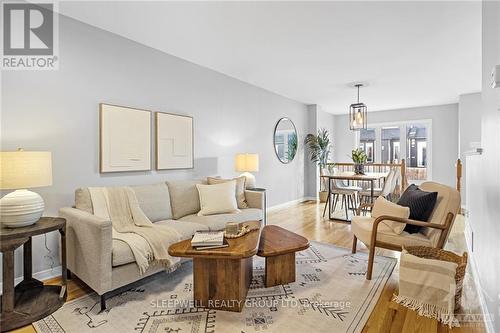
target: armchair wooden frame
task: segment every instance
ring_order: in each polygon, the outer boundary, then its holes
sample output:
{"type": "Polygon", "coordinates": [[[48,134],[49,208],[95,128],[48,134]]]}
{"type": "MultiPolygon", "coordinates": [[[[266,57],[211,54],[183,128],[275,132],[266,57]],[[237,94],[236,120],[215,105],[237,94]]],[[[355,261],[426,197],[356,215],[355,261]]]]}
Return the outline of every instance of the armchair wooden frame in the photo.
{"type": "MultiPolygon", "coordinates": [[[[446,217],[445,224],[441,225],[442,224],[431,223],[385,215],[377,217],[373,222],[370,244],[364,244],[369,246],[369,258],[366,279],[370,281],[372,277],[375,249],[377,247],[398,251],[403,251],[401,246],[379,241],[377,241],[377,232],[379,224],[384,220],[388,220],[396,222],[409,224],[424,227],[433,228],[441,230],[441,233],[436,247],[442,249],[443,249],[451,229],[454,219],[454,213],[449,212],[446,217]]],[[[373,204],[364,203],[357,208],[357,215],[359,216],[362,210],[368,207],[373,207],[373,204]]],[[[356,253],[357,245],[357,237],[353,235],[352,253],[356,253]]]]}

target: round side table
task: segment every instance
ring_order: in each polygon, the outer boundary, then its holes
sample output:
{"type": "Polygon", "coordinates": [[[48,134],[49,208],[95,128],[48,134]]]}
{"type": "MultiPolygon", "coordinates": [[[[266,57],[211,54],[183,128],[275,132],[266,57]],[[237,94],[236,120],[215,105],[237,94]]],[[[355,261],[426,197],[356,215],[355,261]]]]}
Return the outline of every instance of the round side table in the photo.
{"type": "Polygon", "coordinates": [[[21,327],[43,318],[54,312],[64,304],[67,296],[66,244],[65,235],[66,220],[62,218],[42,217],[36,224],[19,228],[0,228],[0,250],[3,255],[3,294],[1,298],[0,328],[2,332],[21,327]],[[62,280],[62,285],[45,285],[40,281],[32,277],[32,236],[44,234],[55,230],[59,231],[61,236],[62,280]],[[23,262],[24,272],[22,281],[14,287],[14,250],[23,244],[23,262]]]}

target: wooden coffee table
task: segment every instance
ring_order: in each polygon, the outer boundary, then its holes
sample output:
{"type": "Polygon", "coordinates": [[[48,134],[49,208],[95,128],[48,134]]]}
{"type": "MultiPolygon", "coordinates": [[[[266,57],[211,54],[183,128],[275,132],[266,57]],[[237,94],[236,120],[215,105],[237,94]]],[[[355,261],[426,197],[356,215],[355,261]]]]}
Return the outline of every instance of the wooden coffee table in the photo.
{"type": "Polygon", "coordinates": [[[234,239],[226,239],[230,246],[223,248],[208,250],[195,250],[191,245],[191,240],[189,239],[171,245],[168,251],[171,256],[193,258],[193,270],[194,300],[196,306],[215,309],[240,312],[244,305],[248,289],[252,280],[253,266],[253,256],[257,253],[260,236],[261,221],[252,221],[243,223],[255,227],[259,227],[259,230],[255,230],[241,237],[234,239]]]}
{"type": "Polygon", "coordinates": [[[305,238],[301,236],[275,225],[268,225],[263,228],[260,241],[259,249],[257,255],[266,258],[265,271],[265,286],[267,287],[294,282],[296,273],[295,252],[307,249],[309,246],[309,241],[305,238]]]}

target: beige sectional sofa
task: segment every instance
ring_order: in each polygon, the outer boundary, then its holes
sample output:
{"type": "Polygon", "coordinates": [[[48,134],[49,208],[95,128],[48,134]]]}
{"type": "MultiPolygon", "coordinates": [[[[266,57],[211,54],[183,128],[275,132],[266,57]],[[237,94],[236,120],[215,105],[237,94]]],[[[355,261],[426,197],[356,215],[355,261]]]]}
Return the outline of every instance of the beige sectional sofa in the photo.
{"type": "MultiPolygon", "coordinates": [[[[155,267],[151,267],[141,276],[130,248],[125,242],[112,239],[111,221],[103,219],[93,215],[92,202],[88,188],[78,188],[75,193],[75,206],[60,209],[59,215],[67,220],[66,234],[67,246],[67,266],[69,270],[94,290],[101,296],[101,307],[105,309],[105,299],[112,291],[165,269],[155,267]]],[[[152,222],[160,224],[167,224],[175,229],[183,239],[188,239],[198,230],[221,230],[227,222],[241,222],[251,220],[262,220],[265,214],[264,209],[265,205],[263,192],[245,190],[245,197],[249,207],[236,214],[222,214],[207,216],[196,216],[201,207],[196,185],[203,181],[186,180],[182,181],[171,181],[150,185],[132,186],[141,207],[144,212],[152,222]]]]}

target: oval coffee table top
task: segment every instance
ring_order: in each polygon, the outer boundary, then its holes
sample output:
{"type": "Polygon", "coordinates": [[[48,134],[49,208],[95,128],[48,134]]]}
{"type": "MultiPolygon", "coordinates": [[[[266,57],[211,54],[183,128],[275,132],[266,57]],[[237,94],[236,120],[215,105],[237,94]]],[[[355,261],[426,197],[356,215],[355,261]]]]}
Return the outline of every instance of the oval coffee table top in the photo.
{"type": "Polygon", "coordinates": [[[268,257],[280,255],[299,251],[307,249],[309,246],[309,241],[304,237],[275,225],[267,225],[262,230],[259,248],[257,255],[264,257],[268,257]]]}
{"type": "Polygon", "coordinates": [[[249,221],[241,223],[249,226],[252,228],[259,227],[259,230],[254,230],[241,237],[232,239],[226,239],[229,245],[228,247],[205,250],[196,250],[191,245],[191,239],[184,240],[173,244],[169,247],[168,251],[171,256],[180,257],[226,259],[240,259],[254,256],[257,252],[259,243],[261,221],[249,221]]]}

